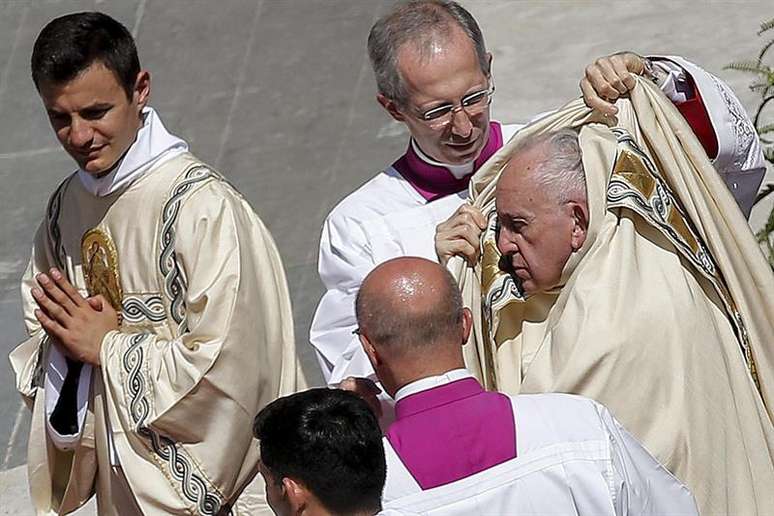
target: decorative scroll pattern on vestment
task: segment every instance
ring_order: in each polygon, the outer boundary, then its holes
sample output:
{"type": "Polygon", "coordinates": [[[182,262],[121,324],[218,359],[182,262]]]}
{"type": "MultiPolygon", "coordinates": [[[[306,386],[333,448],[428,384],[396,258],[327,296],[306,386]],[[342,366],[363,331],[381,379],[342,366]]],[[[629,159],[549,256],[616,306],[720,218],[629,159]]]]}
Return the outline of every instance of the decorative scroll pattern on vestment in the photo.
{"type": "Polygon", "coordinates": [[[175,225],[184,196],[197,184],[211,178],[216,178],[220,179],[220,175],[203,165],[198,165],[189,169],[184,175],[173,187],[169,198],[165,203],[162,210],[162,221],[161,232],[159,241],[160,245],[159,268],[164,281],[164,292],[169,302],[169,314],[171,318],[178,326],[180,333],[184,333],[187,329],[184,300],[185,292],[187,287],[186,280],[178,262],[174,246],[175,242],[175,225]]]}
{"type": "Polygon", "coordinates": [[[612,128],[618,142],[617,154],[607,192],[607,208],[628,208],[639,214],[647,222],[659,230],[694,267],[712,284],[723,303],[736,334],[743,354],[754,382],[758,385],[758,378],[750,347],[748,334],[743,321],[723,277],[709,251],[667,184],[660,176],[655,166],[648,156],[642,151],[629,133],[620,128],[612,128]]]}
{"type": "Polygon", "coordinates": [[[123,301],[122,308],[123,320],[129,323],[135,324],[143,322],[145,320],[152,322],[163,322],[166,318],[166,314],[162,300],[161,295],[155,295],[145,298],[137,296],[125,296],[123,301]]]}
{"type": "Polygon", "coordinates": [[[47,229],[50,243],[51,243],[55,261],[60,270],[65,271],[66,255],[62,241],[61,231],[59,225],[59,219],[61,212],[61,203],[63,195],[67,185],[69,185],[70,177],[61,183],[51,198],[47,211],[47,229]]]}
{"type": "Polygon", "coordinates": [[[689,225],[688,218],[682,211],[666,183],[661,179],[648,156],[642,152],[629,134],[620,129],[614,128],[613,133],[617,136],[619,146],[613,172],[607,190],[608,208],[624,207],[633,209],[657,227],[694,265],[711,278],[717,271],[714,261],[696,233],[689,225]]]}
{"type": "Polygon", "coordinates": [[[134,334],[130,339],[130,344],[123,357],[123,368],[126,375],[126,387],[129,398],[129,413],[137,433],[148,440],[160,466],[168,473],[168,477],[178,483],[178,492],[196,506],[198,515],[217,515],[225,505],[225,500],[197,468],[183,446],[149,428],[146,423],[150,413],[151,403],[147,394],[150,387],[144,373],[144,353],[143,344],[151,335],[147,333],[134,334]]]}
{"type": "Polygon", "coordinates": [[[43,388],[45,384],[45,380],[47,365],[45,358],[51,345],[50,337],[49,337],[42,328],[40,331],[42,335],[35,360],[35,368],[31,379],[30,386],[32,388],[43,388]]]}
{"type": "MultiPolygon", "coordinates": [[[[48,236],[48,241],[52,248],[55,264],[61,271],[65,272],[66,255],[62,240],[61,231],[59,225],[59,220],[61,213],[61,204],[63,195],[71,178],[66,178],[58,187],[52,196],[49,202],[46,213],[46,228],[48,236]]],[[[31,382],[31,387],[41,387],[44,385],[46,370],[46,365],[43,359],[47,356],[51,341],[46,333],[41,339],[41,343],[38,350],[35,369],[31,382]]]]}
{"type": "MultiPolygon", "coordinates": [[[[513,302],[525,300],[525,295],[521,288],[520,281],[500,267],[501,254],[497,247],[497,241],[499,229],[495,210],[490,213],[486,230],[481,235],[481,290],[483,298],[483,307],[484,322],[482,330],[488,337],[487,342],[495,344],[495,335],[498,324],[497,317],[506,306],[513,302]]],[[[486,389],[497,389],[496,370],[496,349],[492,346],[485,346],[481,351],[486,373],[484,379],[486,389]]]]}
{"type": "Polygon", "coordinates": [[[489,217],[487,229],[482,236],[482,292],[484,292],[485,318],[487,325],[491,327],[494,313],[500,310],[512,300],[524,300],[524,294],[519,285],[512,275],[502,270],[500,263],[501,255],[497,247],[497,234],[499,230],[496,211],[492,211],[489,217]]]}

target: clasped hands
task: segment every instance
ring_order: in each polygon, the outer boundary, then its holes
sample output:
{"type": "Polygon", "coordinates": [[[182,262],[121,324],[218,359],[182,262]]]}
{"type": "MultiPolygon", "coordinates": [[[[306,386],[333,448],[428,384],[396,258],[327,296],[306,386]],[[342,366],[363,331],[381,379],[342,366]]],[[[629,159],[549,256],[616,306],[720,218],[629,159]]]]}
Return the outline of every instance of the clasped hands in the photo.
{"type": "Polygon", "coordinates": [[[33,313],[49,336],[61,345],[62,351],[71,359],[97,366],[100,366],[100,352],[103,338],[109,331],[118,329],[118,314],[104,297],[100,295],[84,299],[58,269],[52,267],[48,274],[39,273],[35,278],[39,286],[31,288],[32,295],[39,307],[33,313]]]}

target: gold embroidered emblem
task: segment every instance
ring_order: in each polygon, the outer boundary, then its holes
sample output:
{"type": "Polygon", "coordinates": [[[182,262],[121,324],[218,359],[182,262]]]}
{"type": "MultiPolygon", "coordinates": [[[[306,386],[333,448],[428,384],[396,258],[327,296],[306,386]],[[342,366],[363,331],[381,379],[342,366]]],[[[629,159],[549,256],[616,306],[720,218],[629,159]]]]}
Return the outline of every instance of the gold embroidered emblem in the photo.
{"type": "Polygon", "coordinates": [[[121,314],[123,297],[118,266],[118,255],[113,241],[105,232],[97,228],[93,228],[85,233],[82,238],[81,247],[82,268],[89,296],[102,295],[120,315],[121,314]]]}

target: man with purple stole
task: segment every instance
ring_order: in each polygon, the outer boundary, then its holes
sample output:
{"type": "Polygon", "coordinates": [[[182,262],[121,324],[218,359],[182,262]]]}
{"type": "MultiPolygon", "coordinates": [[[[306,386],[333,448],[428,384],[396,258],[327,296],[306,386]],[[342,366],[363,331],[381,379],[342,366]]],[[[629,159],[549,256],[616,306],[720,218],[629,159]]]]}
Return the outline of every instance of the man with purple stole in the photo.
{"type": "Polygon", "coordinates": [[[396,399],[396,419],[384,437],[387,472],[383,501],[385,508],[408,513],[433,514],[667,514],[694,515],[698,513],[691,493],[661,465],[599,404],[587,398],[562,394],[546,394],[511,396],[485,390],[464,366],[462,349],[471,329],[472,313],[464,307],[456,282],[443,266],[422,258],[406,257],[393,259],[376,267],[365,279],[357,295],[356,308],[359,340],[385,391],[396,399]]]}
{"type": "MultiPolygon", "coordinates": [[[[352,331],[355,327],[354,300],[363,278],[374,266],[396,256],[420,256],[435,260],[434,238],[438,224],[446,222],[439,230],[454,233],[456,245],[464,248],[486,222],[465,210],[470,176],[524,125],[506,125],[490,119],[489,108],[495,88],[491,70],[492,55],[486,51],[480,28],[469,12],[453,1],[442,0],[421,0],[398,4],[372,27],[367,44],[379,91],[377,99],[392,118],[406,125],[412,137],[405,154],[345,199],[328,215],[322,230],[318,268],[326,291],[317,309],[310,332],[310,342],[315,349],[326,383],[337,386],[345,378],[373,376],[373,371],[352,331]]],[[[598,59],[586,68],[580,87],[588,105],[610,116],[618,112],[611,102],[635,86],[631,73],[645,75],[658,84],[686,118],[740,204],[748,212],[765,170],[760,144],[743,108],[728,87],[705,71],[679,58],[655,58],[651,61],[629,52],[598,59]]]]}

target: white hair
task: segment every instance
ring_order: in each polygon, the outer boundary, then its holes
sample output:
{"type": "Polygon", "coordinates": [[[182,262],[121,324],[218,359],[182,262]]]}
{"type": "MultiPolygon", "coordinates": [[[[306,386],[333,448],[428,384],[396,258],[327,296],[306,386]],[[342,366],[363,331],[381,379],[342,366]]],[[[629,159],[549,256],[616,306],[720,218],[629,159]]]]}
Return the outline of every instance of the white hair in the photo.
{"type": "Polygon", "coordinates": [[[587,198],[585,173],[582,161],[582,155],[577,132],[571,129],[562,129],[557,131],[528,138],[521,143],[514,154],[542,146],[545,150],[543,157],[536,162],[532,179],[560,203],[571,201],[586,202],[587,198]]]}

